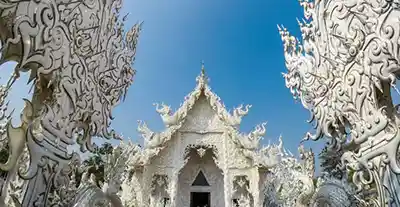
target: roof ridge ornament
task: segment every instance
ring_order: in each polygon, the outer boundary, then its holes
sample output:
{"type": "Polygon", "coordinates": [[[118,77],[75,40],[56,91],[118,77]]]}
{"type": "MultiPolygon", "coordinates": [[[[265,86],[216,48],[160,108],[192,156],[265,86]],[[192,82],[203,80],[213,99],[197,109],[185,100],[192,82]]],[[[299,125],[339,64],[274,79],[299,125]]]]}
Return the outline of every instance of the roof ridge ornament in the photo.
{"type": "Polygon", "coordinates": [[[204,64],[204,60],[202,61],[201,74],[203,76],[205,76],[205,69],[204,64]]]}
{"type": "Polygon", "coordinates": [[[206,89],[205,88],[209,81],[209,79],[206,74],[204,65],[204,61],[202,61],[201,72],[199,76],[198,75],[196,79],[197,85],[198,87],[202,89],[206,89]]]}

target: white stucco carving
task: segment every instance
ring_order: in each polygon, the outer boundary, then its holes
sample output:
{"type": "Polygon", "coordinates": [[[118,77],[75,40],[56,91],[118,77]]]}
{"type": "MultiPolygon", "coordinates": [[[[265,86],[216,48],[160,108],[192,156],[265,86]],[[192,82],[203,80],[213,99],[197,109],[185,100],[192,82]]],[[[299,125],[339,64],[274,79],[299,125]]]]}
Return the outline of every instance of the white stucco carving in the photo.
{"type": "Polygon", "coordinates": [[[283,74],[286,84],[295,98],[300,99],[303,106],[311,112],[311,121],[315,122],[315,133],[306,133],[305,140],[312,140],[327,139],[331,150],[339,152],[344,149],[344,153],[340,153],[341,167],[351,173],[352,181],[357,187],[358,196],[362,196],[368,206],[400,206],[400,163],[398,159],[400,138],[398,106],[392,96],[393,91],[399,92],[396,87],[399,78],[400,58],[400,28],[399,20],[400,12],[399,1],[385,0],[317,0],[313,1],[305,0],[299,0],[300,4],[304,9],[304,20],[298,21],[301,32],[300,40],[290,34],[286,28],[280,25],[279,30],[283,43],[285,62],[287,72],[283,74]]]}
{"type": "MultiPolygon", "coordinates": [[[[228,112],[218,96],[211,91],[203,66],[201,74],[196,78],[197,84],[193,91],[189,93],[180,107],[174,113],[166,103],[154,104],[165,125],[165,130],[158,132],[152,131],[144,121],[139,121],[138,130],[145,142],[140,158],[134,162],[134,171],[142,193],[134,202],[139,202],[141,206],[156,205],[160,204],[174,206],[190,206],[191,198],[191,193],[209,192],[211,207],[230,206],[262,206],[264,197],[261,182],[266,182],[264,174],[267,170],[274,167],[280,162],[284,152],[282,138],[279,144],[262,147],[259,144],[266,132],[266,123],[259,124],[249,133],[240,132],[238,128],[243,116],[247,115],[251,106],[240,106],[234,109],[232,113],[228,112]],[[201,186],[194,185],[194,181],[200,172],[204,175],[207,185],[201,186]],[[162,193],[154,194],[154,179],[160,177],[162,175],[166,184],[158,185],[157,191],[162,193]]],[[[128,180],[121,186],[128,186],[128,180]]]]}

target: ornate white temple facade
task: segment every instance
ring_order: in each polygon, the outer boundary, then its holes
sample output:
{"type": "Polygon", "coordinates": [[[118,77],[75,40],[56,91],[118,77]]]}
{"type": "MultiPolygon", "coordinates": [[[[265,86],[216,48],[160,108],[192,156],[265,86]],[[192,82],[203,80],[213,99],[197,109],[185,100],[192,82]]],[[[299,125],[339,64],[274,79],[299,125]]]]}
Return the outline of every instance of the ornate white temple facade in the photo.
{"type": "Polygon", "coordinates": [[[136,177],[141,185],[141,193],[137,196],[144,206],[164,206],[192,207],[203,206],[219,207],[224,206],[233,206],[234,203],[241,202],[243,206],[261,206],[264,199],[262,190],[267,168],[276,164],[275,155],[269,159],[259,148],[259,141],[265,133],[265,123],[256,126],[254,130],[247,134],[239,132],[239,126],[243,116],[247,115],[250,105],[235,108],[232,113],[228,112],[218,96],[211,91],[203,67],[201,74],[196,78],[197,84],[195,88],[185,99],[178,110],[173,113],[170,107],[164,104],[155,104],[160,115],[166,127],[164,131],[158,133],[151,131],[143,121],[139,121],[138,130],[146,142],[142,154],[144,158],[139,168],[135,170],[136,177]],[[248,202],[248,205],[243,205],[243,202],[248,202]]]}

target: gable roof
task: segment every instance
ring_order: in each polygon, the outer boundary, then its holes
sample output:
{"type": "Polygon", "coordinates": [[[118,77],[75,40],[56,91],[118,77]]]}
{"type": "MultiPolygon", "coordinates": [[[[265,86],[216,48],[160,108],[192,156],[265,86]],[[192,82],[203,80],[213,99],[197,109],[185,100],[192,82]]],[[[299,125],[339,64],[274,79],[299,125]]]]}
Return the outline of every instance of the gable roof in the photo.
{"type": "Polygon", "coordinates": [[[238,129],[243,116],[247,115],[251,106],[250,104],[245,106],[241,105],[233,110],[232,114],[227,111],[219,96],[213,93],[208,83],[209,80],[205,73],[204,64],[202,66],[200,75],[196,79],[196,86],[185,98],[179,109],[178,109],[173,113],[170,106],[163,103],[159,104],[153,104],[156,106],[156,110],[160,115],[166,128],[164,131],[157,133],[150,130],[144,121],[139,121],[138,131],[144,139],[145,141],[144,151],[148,151],[152,156],[156,156],[159,152],[172,137],[183,125],[187,117],[190,110],[191,110],[202,95],[204,96],[218,117],[224,124],[228,133],[234,142],[243,148],[248,149],[257,149],[259,140],[265,133],[265,123],[257,126],[254,131],[247,135],[245,134],[241,134],[238,129]]]}
{"type": "Polygon", "coordinates": [[[195,88],[185,97],[184,101],[176,112],[172,113],[171,107],[164,104],[165,103],[156,104],[156,110],[160,115],[164,123],[167,128],[174,125],[178,125],[185,120],[189,112],[203,94],[212,108],[216,113],[221,121],[223,121],[227,126],[231,126],[236,128],[240,125],[242,117],[248,114],[249,109],[252,105],[247,105],[243,110],[243,105],[235,109],[234,114],[231,115],[226,109],[219,96],[213,93],[208,83],[209,80],[205,73],[204,65],[203,65],[199,76],[197,76],[196,81],[197,83],[195,88]]]}

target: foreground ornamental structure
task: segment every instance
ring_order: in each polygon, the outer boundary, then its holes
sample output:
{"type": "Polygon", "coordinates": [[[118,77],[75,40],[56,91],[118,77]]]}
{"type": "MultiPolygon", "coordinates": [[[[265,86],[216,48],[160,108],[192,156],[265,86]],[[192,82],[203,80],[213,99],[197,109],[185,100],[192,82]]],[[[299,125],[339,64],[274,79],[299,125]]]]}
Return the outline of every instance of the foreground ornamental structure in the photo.
{"type": "Polygon", "coordinates": [[[218,96],[211,91],[208,85],[208,80],[203,67],[201,74],[196,78],[197,84],[193,91],[189,94],[176,112],[172,113],[170,107],[164,104],[155,104],[160,115],[165,125],[165,130],[157,134],[149,130],[145,123],[141,121],[138,129],[145,141],[144,151],[147,156],[140,175],[143,183],[143,201],[164,199],[166,203],[170,201],[178,206],[228,206],[233,202],[238,202],[241,196],[249,197],[251,202],[256,206],[261,206],[260,202],[264,199],[260,189],[267,167],[274,164],[271,159],[271,163],[259,163],[259,141],[265,133],[265,123],[256,126],[254,130],[248,134],[240,133],[238,129],[242,119],[249,111],[250,105],[235,108],[232,114],[228,112],[218,96]],[[156,185],[162,180],[165,185],[156,185]]]}
{"type": "Polygon", "coordinates": [[[304,20],[299,22],[301,33],[301,41],[291,35],[286,28],[280,26],[279,31],[283,42],[285,61],[287,72],[284,76],[287,86],[295,98],[300,99],[304,107],[310,111],[316,130],[313,134],[309,133],[305,136],[305,140],[314,140],[325,139],[329,140],[329,147],[341,162],[341,168],[346,170],[351,175],[351,180],[357,188],[357,195],[365,199],[367,206],[400,206],[400,164],[399,160],[400,130],[399,106],[392,97],[392,91],[398,92],[396,83],[400,76],[400,12],[399,1],[385,0],[319,0],[313,1],[301,0],[300,4],[304,9],[304,20]],[[337,152],[345,150],[341,155],[337,152]]]}

